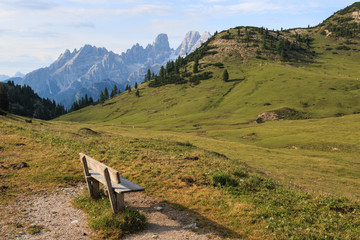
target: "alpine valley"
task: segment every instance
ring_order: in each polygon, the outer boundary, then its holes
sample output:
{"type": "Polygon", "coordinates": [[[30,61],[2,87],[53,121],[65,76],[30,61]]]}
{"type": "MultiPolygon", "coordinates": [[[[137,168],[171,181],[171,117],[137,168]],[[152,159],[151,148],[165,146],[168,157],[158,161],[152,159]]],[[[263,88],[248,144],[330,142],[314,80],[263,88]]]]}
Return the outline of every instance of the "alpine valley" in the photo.
{"type": "MultiPolygon", "coordinates": [[[[6,112],[0,118],[0,196],[1,232],[10,229],[13,238],[35,221],[20,222],[23,206],[18,207],[18,216],[9,211],[13,202],[22,202],[28,196],[39,198],[38,192],[57,193],[68,187],[86,186],[82,164],[79,160],[80,151],[118,171],[121,176],[145,188],[144,194],[156,200],[145,200],[140,210],[119,214],[112,214],[108,195],[97,201],[91,200],[87,191],[75,200],[78,206],[89,214],[88,225],[99,239],[119,239],[129,232],[130,227],[138,227],[139,213],[147,210],[155,214],[168,213],[168,206],[181,210],[179,223],[182,231],[189,224],[194,231],[188,231],[185,236],[162,238],[161,233],[175,230],[157,219],[147,226],[159,226],[162,232],[144,231],[151,235],[147,239],[281,239],[360,239],[360,6],[360,1],[338,11],[316,26],[278,30],[249,26],[237,26],[217,32],[193,51],[198,41],[204,41],[200,35],[193,32],[188,34],[185,41],[175,51],[169,47],[166,35],[160,34],[153,43],[145,48],[136,45],[120,56],[104,49],[87,46],[73,52],[67,51],[52,65],[29,74],[23,80],[23,84],[38,83],[32,86],[36,91],[62,98],[83,94],[107,86],[129,84],[146,81],[118,94],[68,113],[49,121],[25,118],[6,112]],[[23,161],[30,166],[22,169],[15,169],[23,161]],[[193,216],[190,221],[182,221],[184,216],[193,216]],[[150,66],[154,74],[149,74],[144,70],[150,66]]],[[[44,226],[36,236],[41,238],[47,228],[50,232],[55,228],[44,226]]],[[[126,207],[134,202],[125,196],[126,207]]],[[[49,217],[55,216],[50,208],[49,217]]]]}

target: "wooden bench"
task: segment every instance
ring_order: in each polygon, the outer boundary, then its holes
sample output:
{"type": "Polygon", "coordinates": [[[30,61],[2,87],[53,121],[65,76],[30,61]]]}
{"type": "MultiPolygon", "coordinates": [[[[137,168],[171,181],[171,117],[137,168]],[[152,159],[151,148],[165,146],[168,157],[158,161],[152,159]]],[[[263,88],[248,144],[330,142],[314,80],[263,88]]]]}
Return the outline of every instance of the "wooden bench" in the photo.
{"type": "Polygon", "coordinates": [[[124,208],[124,193],[142,191],[144,191],[144,188],[120,176],[119,172],[112,168],[80,152],[80,159],[83,165],[84,172],[90,196],[94,199],[100,199],[100,192],[99,183],[103,184],[107,193],[109,197],[112,209],[114,213],[121,212],[124,208]]]}

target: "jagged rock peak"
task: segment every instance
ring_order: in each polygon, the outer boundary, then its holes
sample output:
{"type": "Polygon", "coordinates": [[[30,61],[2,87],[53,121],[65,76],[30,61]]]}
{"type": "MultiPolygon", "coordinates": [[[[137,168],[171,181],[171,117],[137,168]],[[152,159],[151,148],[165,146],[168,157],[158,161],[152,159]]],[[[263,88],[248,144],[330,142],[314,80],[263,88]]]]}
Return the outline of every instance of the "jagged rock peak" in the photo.
{"type": "Polygon", "coordinates": [[[98,47],[87,44],[85,45],[81,48],[80,49],[78,52],[80,54],[97,54],[101,55],[105,54],[109,52],[106,48],[102,47],[103,48],[98,48],[98,47]]]}
{"type": "Polygon", "coordinates": [[[180,45],[176,50],[175,54],[177,55],[184,56],[196,50],[196,48],[200,47],[203,42],[207,41],[211,36],[211,34],[207,32],[205,32],[200,36],[199,32],[197,31],[189,31],[185,36],[185,37],[181,44],[180,45]]]}
{"type": "Polygon", "coordinates": [[[193,46],[191,47],[190,52],[190,53],[195,51],[198,48],[205,42],[210,38],[211,38],[211,34],[208,32],[204,32],[193,46]]]}
{"type": "Polygon", "coordinates": [[[213,36],[208,32],[205,32],[201,35],[200,39],[206,41],[213,36]]]}
{"type": "Polygon", "coordinates": [[[162,33],[157,36],[153,45],[156,50],[160,50],[169,51],[170,49],[170,47],[167,34],[162,33]]]}

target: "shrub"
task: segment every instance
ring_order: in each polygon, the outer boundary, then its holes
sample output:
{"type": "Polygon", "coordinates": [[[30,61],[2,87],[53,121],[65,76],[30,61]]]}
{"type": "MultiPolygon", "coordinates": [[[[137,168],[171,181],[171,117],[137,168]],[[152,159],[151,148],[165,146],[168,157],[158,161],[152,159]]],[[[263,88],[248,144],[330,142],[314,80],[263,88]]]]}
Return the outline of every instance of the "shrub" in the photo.
{"type": "Polygon", "coordinates": [[[234,187],[238,186],[238,182],[232,178],[228,174],[221,172],[217,173],[216,173],[212,176],[213,184],[216,186],[225,187],[223,186],[230,187],[234,187]]]}

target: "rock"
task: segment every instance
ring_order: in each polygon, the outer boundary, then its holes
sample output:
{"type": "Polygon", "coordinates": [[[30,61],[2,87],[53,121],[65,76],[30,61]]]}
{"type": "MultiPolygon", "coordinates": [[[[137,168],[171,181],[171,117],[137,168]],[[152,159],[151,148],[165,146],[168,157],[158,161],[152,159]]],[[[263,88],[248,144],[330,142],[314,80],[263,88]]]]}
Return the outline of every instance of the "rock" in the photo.
{"type": "Polygon", "coordinates": [[[153,239],[157,239],[159,237],[157,236],[159,235],[156,234],[152,235],[152,237],[153,239]]]}
{"type": "Polygon", "coordinates": [[[206,32],[200,36],[199,32],[197,31],[189,31],[186,35],[184,39],[178,48],[176,49],[175,54],[176,55],[182,56],[186,56],[186,54],[189,54],[196,50],[197,48],[201,46],[201,44],[207,41],[211,36],[212,35],[208,32],[206,32]]]}
{"type": "Polygon", "coordinates": [[[0,186],[0,192],[3,191],[7,190],[8,188],[8,186],[2,185],[4,186],[0,186]]]}
{"type": "Polygon", "coordinates": [[[10,164],[10,168],[11,166],[14,170],[23,169],[21,168],[29,167],[29,165],[25,162],[20,162],[22,163],[14,164],[10,164]]]}
{"type": "Polygon", "coordinates": [[[163,207],[159,206],[155,207],[155,210],[158,211],[162,211],[163,209],[163,207]]]}
{"type": "Polygon", "coordinates": [[[74,220],[70,223],[73,224],[78,224],[79,222],[79,220],[74,220]]]}
{"type": "Polygon", "coordinates": [[[0,168],[3,169],[8,169],[8,168],[2,165],[0,165],[0,168]]]}
{"type": "Polygon", "coordinates": [[[256,122],[259,123],[263,123],[267,121],[272,121],[279,120],[278,114],[274,112],[270,111],[271,112],[266,112],[259,114],[257,119],[256,122]]]}
{"type": "Polygon", "coordinates": [[[182,228],[184,229],[198,229],[198,227],[196,223],[192,223],[192,224],[187,225],[182,228]]]}

